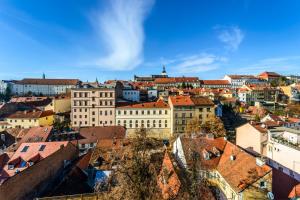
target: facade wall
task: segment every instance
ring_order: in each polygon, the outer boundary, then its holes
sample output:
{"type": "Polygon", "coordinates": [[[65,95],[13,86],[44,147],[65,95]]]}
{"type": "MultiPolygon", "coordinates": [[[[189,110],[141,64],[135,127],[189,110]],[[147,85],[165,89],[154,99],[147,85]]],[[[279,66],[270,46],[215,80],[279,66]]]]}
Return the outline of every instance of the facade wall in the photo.
{"type": "Polygon", "coordinates": [[[64,166],[64,160],[73,160],[77,155],[77,150],[70,142],[67,146],[59,150],[50,156],[44,159],[32,166],[19,173],[5,181],[0,187],[0,199],[11,200],[21,199],[23,200],[32,199],[38,195],[46,189],[50,189],[48,187],[53,179],[57,178],[57,174],[64,166]]]}
{"type": "Polygon", "coordinates": [[[123,90],[123,98],[130,101],[139,102],[140,100],[140,91],[138,90],[123,90]]]}
{"type": "Polygon", "coordinates": [[[243,199],[268,199],[267,193],[272,191],[272,172],[271,172],[266,175],[247,188],[243,191],[243,199]],[[260,186],[261,182],[265,182],[266,186],[265,188],[260,186]]]}
{"type": "Polygon", "coordinates": [[[116,124],[126,127],[128,136],[134,136],[137,129],[144,128],[148,129],[149,136],[157,137],[162,138],[169,138],[171,135],[171,129],[170,108],[124,108],[120,107],[116,109],[116,124]]]}
{"type": "Polygon", "coordinates": [[[54,120],[54,116],[52,115],[44,117],[38,119],[39,125],[40,126],[49,126],[53,125],[54,120]]]}
{"type": "Polygon", "coordinates": [[[115,89],[103,88],[95,88],[91,89],[73,89],[71,93],[71,121],[73,127],[80,127],[78,126],[85,127],[96,126],[115,125],[115,114],[116,94],[115,89]]]}
{"type": "Polygon", "coordinates": [[[267,147],[267,157],[276,162],[272,162],[274,167],[283,171],[284,168],[286,168],[285,172],[289,175],[292,174],[292,170],[293,171],[299,174],[300,174],[300,150],[277,142],[271,140],[271,141],[268,142],[267,147]]]}
{"type": "Polygon", "coordinates": [[[70,112],[71,110],[71,99],[69,98],[64,98],[62,99],[54,99],[53,104],[54,102],[54,112],[57,113],[61,113],[70,112]]]}
{"type": "Polygon", "coordinates": [[[253,150],[254,151],[260,154],[262,153],[262,143],[263,141],[267,141],[267,134],[264,135],[257,130],[251,125],[248,123],[244,125],[237,128],[236,129],[236,145],[237,145],[245,149],[253,150]]]}
{"type": "Polygon", "coordinates": [[[38,85],[30,84],[26,85],[20,84],[13,84],[12,87],[12,92],[17,95],[23,95],[29,93],[27,92],[31,92],[35,94],[39,94],[41,93],[44,95],[54,95],[67,93],[70,89],[76,87],[73,85],[38,85]]]}
{"type": "Polygon", "coordinates": [[[11,124],[12,129],[13,128],[29,128],[39,126],[39,119],[19,119],[7,118],[6,121],[10,124],[11,124]]]}

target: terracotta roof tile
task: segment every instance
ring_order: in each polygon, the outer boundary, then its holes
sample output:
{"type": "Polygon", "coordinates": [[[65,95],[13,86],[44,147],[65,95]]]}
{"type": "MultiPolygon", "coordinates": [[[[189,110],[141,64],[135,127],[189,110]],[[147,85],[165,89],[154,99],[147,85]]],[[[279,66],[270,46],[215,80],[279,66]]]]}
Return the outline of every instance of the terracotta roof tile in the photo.
{"type": "Polygon", "coordinates": [[[227,80],[203,80],[200,82],[204,85],[230,85],[229,81],[227,80]]]}
{"type": "Polygon", "coordinates": [[[194,102],[192,101],[190,96],[169,96],[170,101],[172,102],[173,106],[194,106],[194,102]]]}
{"type": "Polygon", "coordinates": [[[77,79],[40,79],[30,78],[26,78],[20,81],[17,81],[17,84],[28,84],[45,85],[74,85],[78,84],[79,80],[77,79]]]}
{"type": "Polygon", "coordinates": [[[162,195],[164,199],[172,199],[176,197],[180,189],[181,183],[178,176],[175,171],[174,167],[170,158],[167,151],[166,150],[162,165],[160,173],[159,172],[157,183],[158,181],[158,186],[159,186],[162,192],[162,195]]]}
{"type": "Polygon", "coordinates": [[[259,166],[256,163],[256,158],[246,152],[233,144],[227,141],[225,148],[218,165],[217,170],[231,187],[237,192],[241,191],[247,187],[252,184],[260,178],[271,172],[272,169],[267,165],[259,166]],[[230,158],[232,155],[234,158],[232,161],[230,158]]]}
{"type": "Polygon", "coordinates": [[[214,104],[212,100],[207,97],[191,97],[191,99],[194,104],[194,105],[199,106],[213,106],[214,104]]]}
{"type": "Polygon", "coordinates": [[[22,118],[27,119],[35,119],[39,118],[53,115],[55,113],[51,110],[44,111],[38,110],[33,110],[29,111],[18,111],[8,116],[7,118],[18,119],[22,118]]]}

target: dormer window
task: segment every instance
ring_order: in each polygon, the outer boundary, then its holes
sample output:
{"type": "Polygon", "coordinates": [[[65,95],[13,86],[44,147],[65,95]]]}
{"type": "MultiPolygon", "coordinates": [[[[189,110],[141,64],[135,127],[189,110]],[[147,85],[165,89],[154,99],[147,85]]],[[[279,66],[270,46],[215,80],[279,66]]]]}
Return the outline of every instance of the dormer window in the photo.
{"type": "Polygon", "coordinates": [[[215,156],[220,157],[220,153],[221,154],[219,150],[215,147],[214,146],[212,150],[215,155],[215,156]]]}
{"type": "Polygon", "coordinates": [[[14,165],[12,164],[8,164],[8,170],[13,170],[14,169],[14,165]]]}
{"type": "Polygon", "coordinates": [[[205,160],[209,160],[210,158],[210,153],[206,150],[204,149],[202,153],[203,153],[203,156],[205,160]]]}

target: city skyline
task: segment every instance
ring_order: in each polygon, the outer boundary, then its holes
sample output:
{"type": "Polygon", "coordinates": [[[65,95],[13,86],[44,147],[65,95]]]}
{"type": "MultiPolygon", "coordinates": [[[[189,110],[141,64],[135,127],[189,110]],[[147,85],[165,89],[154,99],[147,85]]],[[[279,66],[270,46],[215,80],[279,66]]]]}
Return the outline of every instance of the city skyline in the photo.
{"type": "Polygon", "coordinates": [[[275,71],[282,74],[297,74],[300,57],[298,52],[300,27],[298,11],[300,7],[300,2],[293,1],[288,4],[283,1],[221,1],[192,1],[185,3],[179,1],[131,0],[125,2],[120,0],[106,1],[99,1],[93,0],[75,3],[70,1],[40,1],[30,0],[26,4],[15,1],[9,1],[5,0],[0,2],[0,79],[21,79],[25,77],[40,78],[44,72],[48,78],[78,78],[84,81],[94,81],[97,77],[100,82],[109,79],[132,79],[134,74],[139,75],[159,74],[165,64],[169,76],[197,76],[201,79],[220,79],[226,74],[258,74],[264,71],[275,71]]]}

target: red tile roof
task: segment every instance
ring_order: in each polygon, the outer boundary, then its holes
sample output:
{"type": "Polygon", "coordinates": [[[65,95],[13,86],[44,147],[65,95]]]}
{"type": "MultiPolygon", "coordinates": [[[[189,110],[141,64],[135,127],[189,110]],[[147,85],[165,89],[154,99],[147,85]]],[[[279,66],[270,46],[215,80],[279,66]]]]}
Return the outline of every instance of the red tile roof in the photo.
{"type": "Polygon", "coordinates": [[[21,171],[25,170],[25,169],[30,166],[26,163],[37,157],[37,153],[38,154],[39,160],[43,159],[49,156],[57,151],[61,148],[67,146],[69,142],[39,142],[35,143],[22,143],[20,146],[13,155],[8,162],[9,164],[13,164],[15,165],[14,169],[10,170],[9,170],[7,165],[5,166],[3,170],[0,174],[1,179],[10,177],[15,175],[16,170],[21,171]],[[22,161],[26,162],[24,166],[22,168],[21,163],[22,161]],[[45,145],[42,151],[40,148],[43,146],[41,145],[45,145]]]}
{"type": "Polygon", "coordinates": [[[256,77],[252,75],[227,75],[232,79],[256,79],[256,77]]]}
{"type": "Polygon", "coordinates": [[[29,111],[18,111],[8,116],[7,118],[18,119],[22,118],[27,119],[33,119],[31,118],[35,119],[44,117],[53,115],[55,113],[51,110],[44,111],[38,110],[33,110],[29,111]]]}
{"type": "Polygon", "coordinates": [[[17,84],[25,84],[42,85],[74,85],[78,84],[79,80],[77,79],[41,79],[29,78],[25,78],[25,79],[18,81],[17,80],[17,84]]]}
{"type": "Polygon", "coordinates": [[[198,96],[200,97],[191,97],[191,99],[194,104],[194,105],[199,106],[213,106],[214,104],[212,100],[207,97],[202,97],[198,96]]]}
{"type": "Polygon", "coordinates": [[[53,128],[53,126],[46,126],[42,127],[33,127],[28,130],[28,131],[22,138],[18,143],[17,147],[23,143],[34,142],[46,142],[49,137],[51,132],[53,128]]]}
{"type": "Polygon", "coordinates": [[[270,72],[264,71],[266,72],[261,72],[263,73],[259,74],[259,77],[268,78],[278,78],[282,76],[275,72],[270,72]]]}
{"type": "Polygon", "coordinates": [[[204,85],[230,85],[229,81],[227,80],[203,80],[200,82],[204,85]]]}
{"type": "Polygon", "coordinates": [[[162,165],[162,167],[158,176],[158,180],[157,181],[160,188],[162,192],[162,195],[164,199],[172,199],[176,197],[180,189],[181,183],[175,171],[174,167],[170,158],[167,151],[166,150],[162,165]]]}
{"type": "Polygon", "coordinates": [[[154,81],[155,84],[160,84],[177,83],[184,83],[182,82],[188,83],[192,83],[199,82],[199,78],[197,77],[170,77],[168,78],[156,78],[154,81]]]}
{"type": "Polygon", "coordinates": [[[108,139],[124,139],[126,135],[126,129],[122,126],[100,126],[96,127],[90,127],[80,128],[80,135],[82,138],[78,140],[78,143],[84,144],[91,143],[95,143],[99,140],[108,139]]]}
{"type": "Polygon", "coordinates": [[[256,164],[256,158],[246,152],[235,145],[227,141],[225,148],[218,165],[217,170],[231,187],[237,192],[239,192],[251,185],[259,179],[267,174],[273,170],[270,167],[266,165],[261,166],[261,167],[256,164]],[[235,160],[231,160],[231,156],[233,156],[235,160]]]}
{"type": "Polygon", "coordinates": [[[169,96],[170,101],[172,102],[173,106],[193,106],[195,105],[193,101],[192,101],[190,96],[169,96]]]}
{"type": "Polygon", "coordinates": [[[201,166],[205,169],[216,169],[223,151],[227,142],[224,138],[220,138],[212,139],[205,137],[202,137],[198,138],[193,138],[195,139],[187,138],[181,138],[181,140],[186,159],[187,159],[187,164],[189,165],[192,161],[191,154],[193,151],[198,153],[201,164],[201,166]],[[204,159],[203,154],[203,150],[204,150],[210,153],[210,159],[206,160],[204,159]],[[220,156],[216,155],[215,149],[219,150],[220,154],[220,156]]]}

